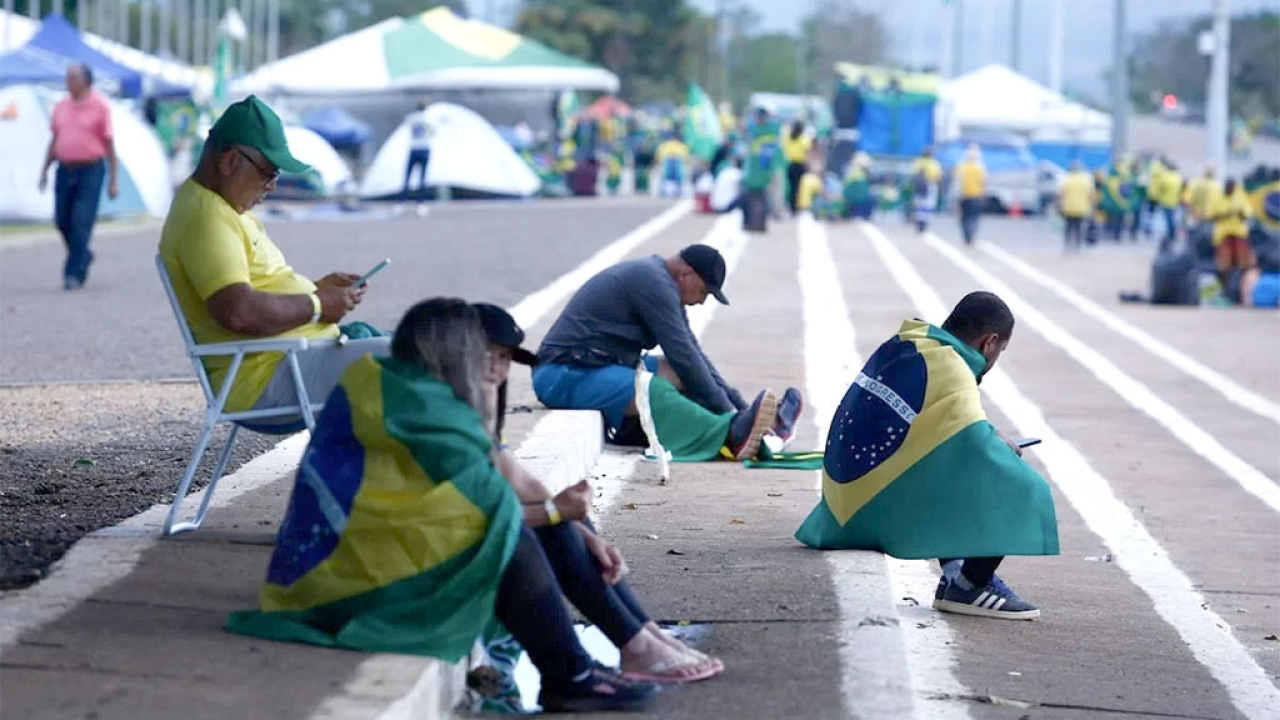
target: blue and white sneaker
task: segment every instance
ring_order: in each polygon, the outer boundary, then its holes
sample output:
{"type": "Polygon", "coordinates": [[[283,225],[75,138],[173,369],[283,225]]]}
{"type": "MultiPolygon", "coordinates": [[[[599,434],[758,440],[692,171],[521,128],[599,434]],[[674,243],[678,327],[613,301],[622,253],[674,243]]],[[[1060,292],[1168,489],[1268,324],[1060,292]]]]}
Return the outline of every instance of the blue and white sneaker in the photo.
{"type": "Polygon", "coordinates": [[[1039,609],[1023,600],[998,577],[993,576],[992,581],[985,587],[966,590],[954,581],[948,582],[945,574],[939,585],[939,594],[934,597],[933,608],[943,612],[1011,620],[1030,620],[1040,617],[1039,609]]]}

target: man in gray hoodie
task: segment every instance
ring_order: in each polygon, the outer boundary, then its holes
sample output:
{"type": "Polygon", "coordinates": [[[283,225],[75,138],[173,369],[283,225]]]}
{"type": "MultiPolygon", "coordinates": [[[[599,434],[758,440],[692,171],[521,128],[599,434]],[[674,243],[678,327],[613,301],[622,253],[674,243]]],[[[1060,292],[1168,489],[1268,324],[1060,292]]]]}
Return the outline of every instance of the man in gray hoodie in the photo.
{"type": "Polygon", "coordinates": [[[603,413],[609,439],[616,444],[646,445],[638,420],[634,394],[635,372],[643,351],[661,345],[665,357],[645,356],[646,367],[658,376],[650,390],[654,419],[663,445],[685,459],[708,459],[725,454],[739,460],[755,456],[763,436],[770,431],[789,441],[803,404],[798,390],[788,389],[781,400],[770,390],[761,391],[751,404],[721,376],[694,337],[684,307],[703,303],[709,295],[728,306],[722,287],[726,273],[725,260],[715,248],[700,244],[687,247],[672,257],[653,256],[622,262],[598,273],[578,290],[541,343],[533,376],[534,389],[540,401],[552,408],[599,410],[603,413]]]}

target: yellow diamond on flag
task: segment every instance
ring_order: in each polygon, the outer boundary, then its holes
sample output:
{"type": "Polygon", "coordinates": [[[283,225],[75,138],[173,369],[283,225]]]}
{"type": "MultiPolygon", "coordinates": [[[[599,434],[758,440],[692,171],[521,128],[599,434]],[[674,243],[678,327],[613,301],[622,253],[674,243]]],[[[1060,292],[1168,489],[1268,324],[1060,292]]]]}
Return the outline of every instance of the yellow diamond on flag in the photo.
{"type": "Polygon", "coordinates": [[[460,18],[444,6],[422,13],[421,21],[425,27],[443,40],[467,53],[494,61],[501,60],[515,50],[522,41],[522,37],[504,29],[483,23],[460,18]]]}

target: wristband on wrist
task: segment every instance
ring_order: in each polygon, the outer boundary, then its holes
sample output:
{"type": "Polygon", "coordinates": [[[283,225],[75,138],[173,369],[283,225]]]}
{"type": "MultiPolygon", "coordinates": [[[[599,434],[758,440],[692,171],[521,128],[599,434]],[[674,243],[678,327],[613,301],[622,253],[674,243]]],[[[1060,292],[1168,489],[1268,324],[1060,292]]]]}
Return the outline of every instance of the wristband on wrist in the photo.
{"type": "Polygon", "coordinates": [[[322,316],[322,305],[318,294],[313,292],[308,296],[312,304],[313,314],[309,321],[311,324],[315,324],[319,322],[322,316]]]}
{"type": "Polygon", "coordinates": [[[549,498],[544,501],[543,505],[548,518],[549,524],[554,526],[559,524],[564,520],[556,507],[553,499],[549,498]]]}

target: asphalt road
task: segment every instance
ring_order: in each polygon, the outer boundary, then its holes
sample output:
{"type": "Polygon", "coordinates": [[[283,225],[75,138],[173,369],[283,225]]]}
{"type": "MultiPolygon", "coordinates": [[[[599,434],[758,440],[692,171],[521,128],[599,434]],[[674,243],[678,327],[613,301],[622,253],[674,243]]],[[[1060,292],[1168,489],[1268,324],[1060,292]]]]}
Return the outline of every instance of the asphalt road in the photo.
{"type": "MultiPolygon", "coordinates": [[[[980,238],[993,248],[957,248],[955,219],[943,216],[934,224],[940,239],[922,238],[889,217],[875,229],[845,224],[821,227],[831,262],[804,265],[799,251],[818,241],[794,222],[774,223],[768,235],[751,237],[725,287],[734,304],[715,310],[701,341],[727,378],[745,391],[811,383],[816,375],[866,357],[909,316],[933,317],[967,292],[987,285],[1009,299],[1019,322],[999,375],[984,382],[984,404],[993,422],[1003,430],[1047,438],[1028,458],[1052,481],[1063,553],[1050,558],[1011,558],[1000,575],[1045,613],[1034,623],[1010,623],[941,615],[928,608],[935,570],[920,562],[848,569],[848,555],[808,551],[791,534],[816,500],[813,472],[744,469],[727,463],[676,466],[670,485],[658,486],[651,465],[640,463],[602,511],[601,525],[627,556],[633,584],[656,620],[694,622],[710,628],[702,647],[723,657],[728,669],[721,678],[665,693],[649,716],[661,718],[897,718],[858,682],[887,675],[908,686],[919,718],[1272,718],[1280,690],[1280,587],[1272,570],[1280,563],[1280,505],[1275,505],[1280,421],[1265,414],[1280,402],[1280,328],[1275,311],[1121,305],[1117,291],[1146,288],[1152,244],[1105,245],[1068,257],[1044,220],[984,218],[980,238]],[[855,576],[881,583],[867,592],[890,595],[896,617],[875,619],[850,612],[849,584],[855,576]],[[882,625],[906,655],[900,668],[892,652],[869,658],[848,642],[868,625],[882,625]],[[822,355],[807,344],[841,334],[818,319],[847,319],[854,330],[845,355],[822,355]],[[812,307],[819,271],[834,272],[840,288],[819,314],[812,307]],[[1149,351],[1132,327],[1149,333],[1191,364],[1149,351]],[[1222,377],[1244,389],[1253,404],[1227,397],[1222,377]]],[[[454,293],[512,304],[661,209],[661,205],[605,202],[595,205],[461,206],[434,211],[429,218],[342,224],[288,223],[270,229],[302,271],[319,274],[340,263],[357,269],[391,253],[399,273],[372,290],[361,316],[382,324],[423,293],[454,293]]],[[[7,329],[10,307],[44,308],[45,322],[26,321],[26,343],[0,349],[6,381],[67,378],[66,368],[93,370],[92,379],[183,373],[182,360],[164,307],[126,313],[132,303],[162,301],[150,275],[151,240],[140,238],[102,268],[100,289],[63,296],[49,248],[6,251],[0,276],[7,329]],[[76,352],[100,343],[132,362],[60,357],[55,329],[67,325],[85,332],[76,352]],[[172,345],[165,352],[124,352],[104,316],[130,318],[127,332],[172,345]],[[13,270],[13,257],[25,258],[25,271],[13,270]]],[[[631,254],[665,253],[708,236],[711,220],[689,216],[631,254]]],[[[818,411],[835,400],[812,396],[795,448],[817,445],[818,411]]],[[[527,377],[517,377],[511,402],[532,402],[527,377]]],[[[529,329],[532,343],[546,331],[550,315],[529,329]]]]}

